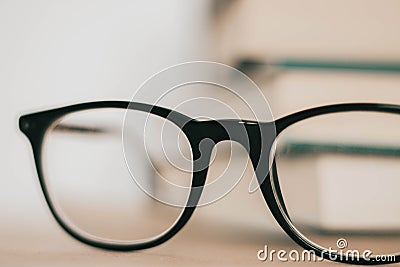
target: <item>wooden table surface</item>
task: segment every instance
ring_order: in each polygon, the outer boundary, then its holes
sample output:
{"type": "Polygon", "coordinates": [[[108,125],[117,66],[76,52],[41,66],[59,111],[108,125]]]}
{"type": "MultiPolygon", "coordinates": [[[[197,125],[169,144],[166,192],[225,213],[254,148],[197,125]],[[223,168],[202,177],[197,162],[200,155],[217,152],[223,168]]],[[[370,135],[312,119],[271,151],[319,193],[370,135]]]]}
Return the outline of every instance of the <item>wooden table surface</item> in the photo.
{"type": "MultiPolygon", "coordinates": [[[[21,226],[16,225],[7,227],[0,232],[0,266],[136,266],[267,266],[273,266],[286,263],[279,262],[278,260],[262,262],[257,259],[257,252],[267,244],[271,249],[296,249],[300,251],[299,247],[290,240],[281,232],[261,232],[239,227],[222,227],[206,221],[200,210],[183,230],[169,241],[157,247],[145,250],[133,252],[112,252],[90,247],[75,240],[62,230],[50,217],[43,223],[27,223],[21,226]]],[[[306,263],[312,266],[320,266],[322,263],[306,263]]],[[[324,260],[323,265],[336,264],[324,260]]],[[[301,262],[297,264],[305,264],[301,262]]]]}

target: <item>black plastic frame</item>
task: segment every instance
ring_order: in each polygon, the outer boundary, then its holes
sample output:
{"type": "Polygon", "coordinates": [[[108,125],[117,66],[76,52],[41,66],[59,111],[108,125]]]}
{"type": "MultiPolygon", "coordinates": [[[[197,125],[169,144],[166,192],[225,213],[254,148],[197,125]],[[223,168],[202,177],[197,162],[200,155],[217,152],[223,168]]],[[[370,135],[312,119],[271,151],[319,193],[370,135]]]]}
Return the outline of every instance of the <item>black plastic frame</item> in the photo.
{"type": "MultiPolygon", "coordinates": [[[[74,112],[92,109],[109,108],[131,109],[150,113],[165,118],[179,127],[186,134],[192,149],[192,155],[194,160],[200,157],[199,142],[205,138],[210,138],[216,143],[226,140],[233,140],[226,129],[244,126],[248,137],[248,151],[250,159],[254,167],[258,165],[262,159],[260,155],[264,145],[261,140],[263,134],[271,136],[265,132],[275,128],[277,136],[288,127],[295,123],[305,119],[325,114],[354,111],[367,111],[391,113],[400,115],[400,106],[388,104],[356,103],[330,105],[308,109],[286,116],[271,122],[261,122],[237,120],[220,120],[198,121],[178,112],[165,108],[142,103],[119,101],[100,101],[79,104],[53,109],[21,116],[19,120],[19,128],[28,138],[32,147],[38,178],[46,200],[51,212],[56,220],[63,229],[78,240],[87,244],[97,247],[110,250],[125,251],[144,249],[156,246],[170,239],[186,224],[194,212],[196,205],[185,207],[180,217],[170,229],[154,239],[137,244],[113,244],[90,239],[79,234],[66,224],[57,213],[54,205],[51,200],[44,178],[42,162],[42,145],[47,131],[52,124],[64,116],[74,112]]],[[[314,251],[316,255],[331,260],[330,256],[336,255],[337,262],[365,265],[373,265],[384,264],[372,258],[368,259],[350,260],[340,256],[340,254],[331,254],[323,253],[324,249],[311,242],[295,229],[287,214],[279,186],[276,170],[275,161],[272,165],[272,176],[269,172],[264,178],[256,172],[262,193],[266,202],[274,217],[283,230],[299,245],[305,249],[314,251]]],[[[197,171],[194,166],[191,191],[188,202],[196,204],[199,200],[207,175],[208,168],[197,171]]],[[[400,254],[396,254],[395,261],[386,263],[395,263],[400,262],[400,254]]],[[[268,142],[268,148],[272,149],[272,142],[268,142]]],[[[234,141],[241,142],[240,138],[234,141]]]]}

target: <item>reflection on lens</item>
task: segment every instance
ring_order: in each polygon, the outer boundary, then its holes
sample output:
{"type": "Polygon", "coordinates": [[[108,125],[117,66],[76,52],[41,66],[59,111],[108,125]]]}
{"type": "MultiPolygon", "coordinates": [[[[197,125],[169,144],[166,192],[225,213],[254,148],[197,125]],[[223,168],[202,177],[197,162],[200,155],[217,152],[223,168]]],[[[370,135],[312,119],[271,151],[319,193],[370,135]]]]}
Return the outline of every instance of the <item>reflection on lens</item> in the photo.
{"type": "Polygon", "coordinates": [[[279,183],[283,200],[281,204],[283,210],[286,209],[289,220],[300,233],[314,243],[322,247],[345,251],[350,250],[371,250],[375,255],[400,253],[400,214],[399,210],[400,198],[398,191],[400,184],[400,116],[386,113],[368,112],[344,112],[314,117],[297,123],[284,130],[278,138],[276,161],[277,175],[275,172],[275,184],[279,183]],[[346,240],[345,246],[339,240],[346,240]]]}
{"type": "Polygon", "coordinates": [[[172,123],[162,118],[142,112],[129,110],[130,118],[136,118],[134,126],[126,129],[125,145],[129,145],[129,157],[125,158],[122,143],[122,127],[125,113],[124,109],[97,109],[73,113],[61,119],[50,128],[45,138],[43,161],[45,182],[52,202],[58,215],[66,225],[83,237],[109,243],[135,243],[153,239],[171,228],[182,213],[183,208],[168,206],[151,197],[139,187],[132,175],[154,191],[161,191],[160,180],[174,182],[178,181],[187,191],[177,197],[182,202],[187,200],[191,182],[191,173],[177,169],[172,177],[170,173],[162,173],[162,169],[167,168],[183,154],[191,161],[190,147],[184,134],[172,123]],[[131,174],[127,167],[127,159],[132,161],[130,165],[135,167],[131,174]],[[169,140],[165,148],[162,144],[169,140]],[[146,142],[145,138],[152,138],[146,142]],[[145,128],[148,121],[149,127],[145,128]]]}

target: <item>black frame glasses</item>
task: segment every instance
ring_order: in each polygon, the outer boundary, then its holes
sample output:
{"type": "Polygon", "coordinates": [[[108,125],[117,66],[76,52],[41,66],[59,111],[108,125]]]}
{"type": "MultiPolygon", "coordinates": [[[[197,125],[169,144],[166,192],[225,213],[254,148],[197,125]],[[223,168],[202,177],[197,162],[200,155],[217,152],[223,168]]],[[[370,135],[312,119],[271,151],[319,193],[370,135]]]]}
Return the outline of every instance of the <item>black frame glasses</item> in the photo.
{"type": "MultiPolygon", "coordinates": [[[[302,120],[326,114],[354,111],[367,111],[400,114],[400,106],[388,104],[356,103],[330,105],[304,110],[270,122],[262,122],[239,120],[212,120],[200,121],[189,117],[176,111],[161,107],[142,103],[119,101],[101,101],[73,105],[44,111],[21,116],[19,120],[19,128],[28,138],[31,144],[39,181],[47,203],[54,217],[64,230],[80,241],[93,246],[111,250],[128,251],[149,248],[160,244],[170,239],[186,224],[192,215],[200,198],[206,180],[208,168],[199,168],[193,166],[192,182],[188,202],[179,218],[169,230],[152,240],[136,244],[112,244],[91,239],[81,235],[68,226],[58,214],[49,195],[49,191],[45,182],[42,161],[42,147],[46,132],[53,123],[65,116],[74,112],[104,108],[128,109],[140,111],[158,116],[168,120],[180,128],[186,136],[191,146],[194,166],[201,155],[199,147],[202,140],[209,138],[216,144],[222,141],[229,140],[236,141],[242,144],[248,152],[250,160],[254,166],[259,166],[254,170],[263,196],[274,217],[283,230],[299,245],[305,249],[314,251],[319,256],[330,260],[334,258],[337,262],[365,265],[375,265],[383,263],[372,259],[354,259],[344,258],[334,252],[326,253],[323,248],[316,245],[301,234],[293,225],[286,209],[280,188],[274,158],[270,166],[270,153],[262,153],[262,151],[270,152],[277,136],[289,126],[302,120]],[[244,129],[246,136],[244,137],[241,130],[236,129],[244,129]]],[[[392,263],[400,262],[400,254],[396,254],[392,263]]]]}

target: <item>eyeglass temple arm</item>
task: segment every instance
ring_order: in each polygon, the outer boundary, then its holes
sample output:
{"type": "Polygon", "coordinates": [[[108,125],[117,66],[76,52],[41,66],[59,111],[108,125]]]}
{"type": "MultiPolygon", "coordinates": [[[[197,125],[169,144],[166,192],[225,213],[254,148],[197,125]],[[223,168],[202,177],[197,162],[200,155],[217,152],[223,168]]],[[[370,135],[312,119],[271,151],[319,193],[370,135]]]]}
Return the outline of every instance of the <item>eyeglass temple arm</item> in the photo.
{"type": "Polygon", "coordinates": [[[88,127],[80,125],[69,124],[65,123],[61,123],[56,126],[52,129],[58,132],[65,132],[83,134],[109,134],[115,132],[111,129],[107,129],[107,127],[88,127]]]}

